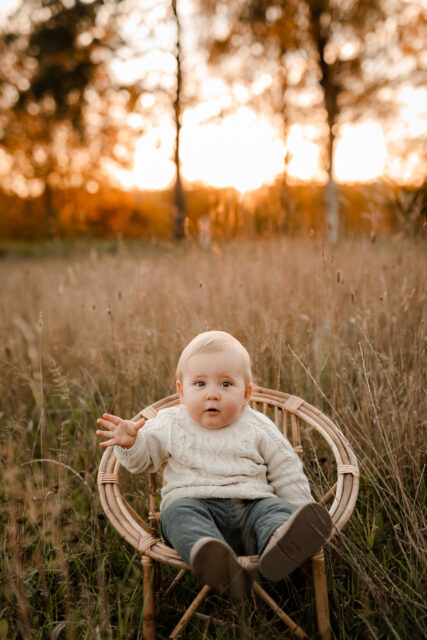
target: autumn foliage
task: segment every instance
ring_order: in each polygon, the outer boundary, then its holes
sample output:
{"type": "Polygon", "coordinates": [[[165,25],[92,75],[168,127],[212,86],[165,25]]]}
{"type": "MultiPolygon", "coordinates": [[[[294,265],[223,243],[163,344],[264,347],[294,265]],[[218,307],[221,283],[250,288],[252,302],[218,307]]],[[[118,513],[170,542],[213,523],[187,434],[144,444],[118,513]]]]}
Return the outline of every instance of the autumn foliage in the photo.
{"type": "MultiPolygon", "coordinates": [[[[0,191],[0,240],[7,241],[14,240],[37,241],[52,237],[72,238],[87,237],[109,238],[118,236],[130,238],[172,237],[175,213],[172,190],[143,192],[128,192],[104,186],[96,195],[83,190],[58,190],[51,193],[52,219],[47,223],[45,197],[24,199],[0,191]]],[[[201,218],[208,216],[211,240],[231,239],[238,236],[251,237],[283,233],[289,235],[323,235],[325,231],[321,186],[311,185],[284,186],[281,182],[244,195],[233,189],[191,188],[186,193],[188,216],[186,220],[186,235],[198,239],[201,218]]],[[[402,189],[385,184],[341,185],[339,191],[342,231],[345,235],[362,234],[388,234],[403,230],[411,235],[423,232],[426,219],[426,186],[420,189],[402,189]]]]}

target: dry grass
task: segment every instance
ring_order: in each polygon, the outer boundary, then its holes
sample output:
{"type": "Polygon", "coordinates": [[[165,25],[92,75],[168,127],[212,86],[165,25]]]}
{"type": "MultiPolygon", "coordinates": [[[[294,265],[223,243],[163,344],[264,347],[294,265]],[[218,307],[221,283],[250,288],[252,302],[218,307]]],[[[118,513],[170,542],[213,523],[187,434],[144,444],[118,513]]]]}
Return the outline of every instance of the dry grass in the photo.
{"type": "MultiPolygon", "coordinates": [[[[129,416],[146,404],[173,391],[173,372],[180,350],[197,332],[210,328],[223,328],[242,340],[252,355],[257,383],[290,391],[317,405],[338,422],[354,446],[361,464],[362,478],[358,509],[344,535],[328,550],[333,633],[340,638],[423,638],[426,632],[425,577],[426,568],[424,459],[426,340],[424,325],[426,254],[423,242],[389,238],[374,245],[362,241],[348,242],[333,250],[308,240],[273,240],[223,246],[204,251],[194,246],[151,245],[119,246],[115,254],[93,250],[65,257],[5,258],[0,265],[1,299],[1,464],[2,538],[0,622],[0,640],[18,638],[134,638],[140,624],[141,599],[138,561],[104,521],[95,491],[96,466],[100,455],[94,433],[95,419],[105,408],[129,416]],[[33,462],[42,458],[53,462],[33,462]]],[[[286,637],[263,609],[243,615],[227,627],[210,625],[205,638],[286,637]]],[[[313,618],[313,611],[303,596],[277,592],[301,618],[313,618]]],[[[160,638],[165,637],[176,621],[176,614],[164,604],[159,625],[160,638]]],[[[201,638],[207,623],[196,618],[185,637],[201,638]]],[[[133,484],[134,500],[142,502],[140,488],[133,484]]]]}

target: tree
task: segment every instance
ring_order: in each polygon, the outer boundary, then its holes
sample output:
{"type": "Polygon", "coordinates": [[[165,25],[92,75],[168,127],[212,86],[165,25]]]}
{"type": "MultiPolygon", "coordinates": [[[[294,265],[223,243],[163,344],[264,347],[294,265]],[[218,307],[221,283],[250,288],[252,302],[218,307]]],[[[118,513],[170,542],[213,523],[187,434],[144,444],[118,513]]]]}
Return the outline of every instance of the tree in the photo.
{"type": "MultiPolygon", "coordinates": [[[[320,84],[323,90],[328,126],[327,159],[328,180],[325,191],[325,206],[328,222],[328,237],[331,242],[337,242],[339,233],[339,209],[337,191],[333,169],[334,148],[336,135],[336,127],[340,113],[351,110],[353,104],[360,106],[360,102],[369,99],[371,103],[383,83],[374,81],[370,87],[365,76],[363,78],[362,70],[367,34],[373,31],[384,17],[379,0],[351,0],[345,4],[329,0],[315,0],[307,3],[310,14],[310,29],[314,45],[317,52],[320,75],[320,84]],[[346,53],[345,46],[350,43],[352,52],[346,53]]],[[[357,114],[353,113],[350,117],[354,123],[357,114]]]]}
{"type": "MultiPolygon", "coordinates": [[[[57,0],[29,0],[20,6],[7,31],[1,35],[0,46],[1,61],[0,84],[2,105],[0,139],[0,144],[9,158],[13,180],[26,180],[30,186],[29,193],[45,192],[45,233],[48,237],[54,233],[54,215],[51,199],[52,187],[78,185],[88,176],[100,179],[99,158],[103,151],[114,148],[121,131],[111,126],[107,117],[101,118],[94,125],[94,106],[102,103],[101,111],[123,102],[123,96],[117,100],[111,90],[111,78],[107,71],[107,64],[114,48],[114,33],[110,27],[118,0],[109,1],[110,16],[104,18],[103,24],[98,21],[99,12],[106,7],[103,0],[84,1],[77,0],[72,4],[57,0]]],[[[132,94],[128,89],[125,101],[130,109],[133,105],[132,94]]]]}
{"type": "Polygon", "coordinates": [[[383,51],[383,65],[387,70],[388,90],[393,89],[400,112],[398,121],[388,120],[387,124],[392,142],[388,145],[392,162],[405,157],[406,163],[399,162],[398,170],[391,171],[398,183],[404,183],[409,170],[413,181],[420,186],[426,183],[427,147],[427,127],[420,125],[420,115],[424,114],[425,119],[427,101],[426,96],[426,67],[425,54],[427,38],[427,16],[422,0],[407,0],[403,2],[394,3],[394,11],[387,35],[388,46],[383,51]]]}
{"type": "Polygon", "coordinates": [[[176,0],[171,0],[171,3],[176,29],[175,58],[176,62],[176,88],[175,97],[173,101],[175,129],[176,132],[174,158],[176,173],[174,189],[174,201],[176,209],[175,226],[175,239],[182,239],[184,236],[184,227],[186,215],[186,208],[184,195],[181,178],[180,147],[181,118],[182,116],[182,85],[183,81],[182,62],[181,25],[178,12],[176,0]]]}
{"type": "Polygon", "coordinates": [[[147,93],[154,98],[152,113],[169,111],[175,126],[174,162],[176,167],[174,191],[174,233],[176,238],[183,238],[186,209],[180,169],[180,139],[183,97],[183,83],[181,27],[176,0],[156,0],[143,6],[135,0],[76,0],[74,4],[63,0],[29,0],[18,9],[14,24],[0,39],[0,58],[7,63],[0,74],[4,110],[1,119],[0,144],[8,156],[18,180],[24,179],[33,191],[43,190],[46,210],[46,234],[51,235],[55,226],[51,200],[51,189],[73,180],[75,184],[86,182],[91,188],[104,179],[102,173],[103,159],[122,166],[130,163],[132,146],[143,129],[151,125],[143,115],[146,110],[143,100],[147,93]],[[113,72],[115,63],[131,63],[140,59],[142,72],[128,80],[113,72]],[[156,53],[175,61],[166,72],[152,61],[156,53]],[[138,115],[140,124],[133,129],[126,125],[126,115],[138,115]]]}
{"type": "MultiPolygon", "coordinates": [[[[147,130],[156,128],[160,122],[164,123],[164,115],[172,122],[174,131],[173,161],[175,166],[175,176],[173,190],[173,231],[176,239],[183,239],[186,214],[186,201],[181,176],[181,134],[183,109],[187,99],[187,94],[184,90],[185,82],[183,64],[182,29],[179,11],[179,3],[175,0],[153,0],[142,5],[138,0],[123,0],[123,9],[131,18],[131,25],[122,29],[119,36],[120,42],[116,49],[116,57],[125,65],[134,65],[138,61],[138,68],[128,81],[135,99],[136,108],[145,104],[148,96],[150,105],[146,110],[145,126],[147,130]]],[[[159,138],[159,146],[164,142],[159,138]]]]}
{"type": "MultiPolygon", "coordinates": [[[[290,0],[284,4],[271,0],[251,0],[247,2],[202,0],[203,4],[214,14],[220,12],[223,18],[227,16],[228,34],[212,42],[213,59],[235,52],[249,39],[260,47],[256,50],[258,62],[262,56],[268,60],[280,79],[274,83],[278,95],[275,103],[285,122],[284,131],[288,130],[290,124],[298,120],[307,121],[307,112],[316,123],[320,132],[320,140],[326,150],[324,162],[328,177],[324,192],[325,214],[327,222],[329,239],[334,243],[338,238],[338,201],[333,168],[334,144],[339,125],[346,121],[355,121],[369,106],[384,104],[379,94],[385,80],[375,77],[370,79],[363,68],[369,48],[367,44],[368,34],[376,34],[385,16],[380,0],[348,0],[344,2],[336,0],[290,0]]],[[[252,68],[255,73],[259,65],[254,64],[252,68]]]]}

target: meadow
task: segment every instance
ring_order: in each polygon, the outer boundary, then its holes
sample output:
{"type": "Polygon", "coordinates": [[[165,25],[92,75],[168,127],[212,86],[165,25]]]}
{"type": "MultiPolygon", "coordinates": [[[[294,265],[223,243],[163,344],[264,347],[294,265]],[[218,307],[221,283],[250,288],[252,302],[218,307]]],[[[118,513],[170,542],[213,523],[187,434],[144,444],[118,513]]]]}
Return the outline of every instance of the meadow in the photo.
{"type": "MultiPolygon", "coordinates": [[[[426,346],[425,322],[427,257],[424,240],[395,237],[346,240],[334,248],[310,238],[232,242],[203,249],[189,242],[178,246],[164,242],[82,246],[72,251],[5,252],[0,261],[0,455],[1,475],[0,640],[58,639],[117,640],[139,637],[142,606],[140,566],[137,555],[116,533],[105,518],[97,495],[96,476],[101,452],[95,434],[96,418],[106,409],[128,418],[146,405],[174,391],[173,375],[178,356],[184,345],[199,331],[217,328],[234,333],[251,352],[256,383],[296,394],[320,408],[340,426],[357,454],[362,473],[357,509],[343,533],[326,548],[333,638],[345,639],[420,639],[427,636],[425,506],[426,346]]],[[[208,616],[195,616],[182,637],[190,639],[283,638],[292,636],[259,601],[239,606],[212,595],[207,605],[208,616]]],[[[270,589],[284,609],[315,635],[315,617],[310,594],[304,591],[304,570],[296,572],[294,587],[281,582],[270,589]]],[[[167,602],[162,596],[157,637],[167,638],[190,595],[194,580],[190,575],[167,602]]],[[[146,508],[143,481],[125,476],[125,490],[137,508],[146,508]]],[[[170,574],[158,577],[161,595],[170,574]]]]}

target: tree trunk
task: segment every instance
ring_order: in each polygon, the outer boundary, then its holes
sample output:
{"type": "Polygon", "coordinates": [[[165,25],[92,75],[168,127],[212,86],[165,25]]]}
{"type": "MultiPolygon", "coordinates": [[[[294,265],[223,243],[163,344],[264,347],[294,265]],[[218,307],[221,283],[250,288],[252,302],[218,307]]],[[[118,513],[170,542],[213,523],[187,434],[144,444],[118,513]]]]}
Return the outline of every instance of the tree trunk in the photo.
{"type": "Polygon", "coordinates": [[[338,241],[339,235],[339,211],[337,186],[333,174],[333,157],[335,137],[332,132],[332,128],[330,128],[328,151],[328,181],[324,189],[324,206],[326,215],[327,229],[327,238],[330,243],[334,244],[338,241]]]}
{"type": "Polygon", "coordinates": [[[322,25],[322,16],[330,12],[329,2],[325,0],[316,0],[309,4],[311,12],[311,29],[318,55],[321,74],[320,83],[323,89],[329,130],[328,145],[328,181],[324,190],[324,201],[325,217],[327,228],[327,238],[332,243],[337,243],[339,235],[339,209],[337,189],[333,174],[333,157],[335,136],[333,130],[337,115],[339,110],[337,101],[339,86],[335,80],[336,72],[333,64],[328,64],[325,59],[325,49],[328,41],[329,31],[329,26],[322,25]]]}
{"type": "Polygon", "coordinates": [[[185,234],[185,229],[186,207],[184,192],[181,179],[180,164],[180,143],[181,121],[181,104],[182,82],[182,62],[181,39],[181,29],[177,7],[177,0],[172,0],[172,10],[175,18],[177,38],[176,39],[176,96],[173,104],[174,110],[175,128],[176,132],[174,160],[176,168],[176,175],[174,189],[175,221],[174,230],[175,238],[179,240],[183,238],[185,234]]]}
{"type": "Polygon", "coordinates": [[[54,235],[54,224],[55,214],[53,208],[53,194],[52,189],[49,184],[47,178],[49,174],[48,172],[45,179],[44,204],[44,221],[43,240],[49,240],[53,239],[54,235]]]}
{"type": "MultiPolygon", "coordinates": [[[[281,105],[282,125],[282,137],[286,142],[286,146],[285,155],[283,161],[283,178],[281,188],[281,194],[282,218],[279,222],[279,232],[284,232],[288,234],[295,233],[296,220],[297,220],[295,203],[292,192],[288,185],[289,167],[291,157],[288,145],[288,139],[290,128],[290,123],[287,111],[287,103],[285,99],[286,91],[288,88],[288,80],[286,71],[281,73],[281,93],[283,101],[281,105]]],[[[282,57],[287,51],[283,47],[281,53],[282,57]]]]}

